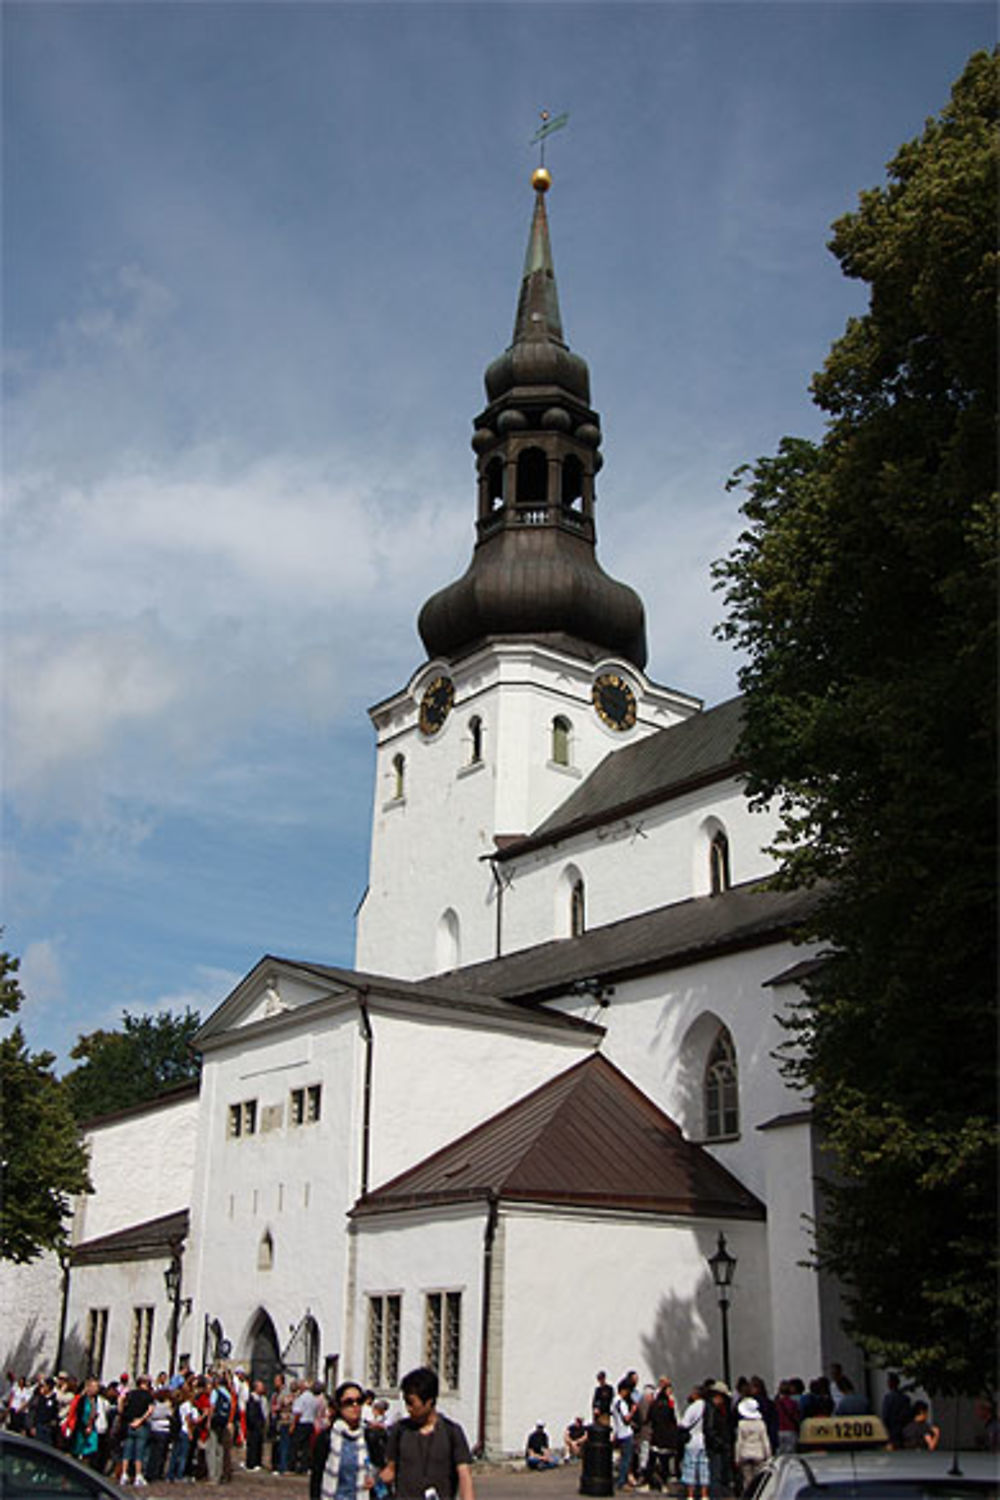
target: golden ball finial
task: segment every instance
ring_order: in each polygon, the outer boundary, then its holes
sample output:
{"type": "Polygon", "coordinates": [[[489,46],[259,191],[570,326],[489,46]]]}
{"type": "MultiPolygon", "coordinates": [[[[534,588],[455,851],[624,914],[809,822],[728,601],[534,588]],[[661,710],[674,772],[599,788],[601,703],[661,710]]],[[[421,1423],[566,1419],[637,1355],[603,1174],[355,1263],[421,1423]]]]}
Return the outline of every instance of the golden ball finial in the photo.
{"type": "Polygon", "coordinates": [[[545,167],[540,166],[533,172],[532,184],[536,192],[544,193],[548,191],[552,181],[551,175],[545,167]]]}

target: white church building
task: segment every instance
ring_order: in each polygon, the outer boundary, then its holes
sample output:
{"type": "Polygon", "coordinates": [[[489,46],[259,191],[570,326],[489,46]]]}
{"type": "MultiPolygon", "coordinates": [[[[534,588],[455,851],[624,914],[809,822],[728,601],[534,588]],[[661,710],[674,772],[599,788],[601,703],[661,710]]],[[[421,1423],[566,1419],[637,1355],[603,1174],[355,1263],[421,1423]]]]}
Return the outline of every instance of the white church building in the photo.
{"type": "Polygon", "coordinates": [[[671,1375],[678,1389],[723,1370],[722,1316],[708,1261],[721,1241],[736,1260],[728,1317],[731,1374],[814,1377],[838,1358],[860,1385],[861,1361],[839,1330],[837,1290],[808,1267],[818,1153],[806,1099],[785,1085],[774,1057],[810,951],[793,942],[808,897],[763,890],[775,819],[750,808],[739,783],[740,700],[710,707],[647,676],[643,602],[602,571],[595,554],[595,493],[602,436],[585,362],[563,338],[546,214],[547,173],[540,172],[512,343],[486,370],[487,406],[475,419],[476,490],[473,559],[464,575],[427,600],[418,624],[426,656],[402,688],[373,707],[376,771],[368,889],[358,917],[354,971],[266,955],[201,1026],[202,1084],[88,1126],[95,1193],[78,1203],[67,1266],[43,1265],[19,1301],[24,1328],[8,1315],[8,1362],[51,1363],[57,1337],[64,1366],[102,1374],[165,1368],[182,1353],[198,1366],[220,1356],[266,1377],[278,1366],[324,1378],[352,1376],[393,1397],[407,1368],[429,1362],[440,1372],[443,1406],[489,1455],[518,1452],[539,1417],[556,1432],[587,1405],[596,1369],[671,1375]]]}

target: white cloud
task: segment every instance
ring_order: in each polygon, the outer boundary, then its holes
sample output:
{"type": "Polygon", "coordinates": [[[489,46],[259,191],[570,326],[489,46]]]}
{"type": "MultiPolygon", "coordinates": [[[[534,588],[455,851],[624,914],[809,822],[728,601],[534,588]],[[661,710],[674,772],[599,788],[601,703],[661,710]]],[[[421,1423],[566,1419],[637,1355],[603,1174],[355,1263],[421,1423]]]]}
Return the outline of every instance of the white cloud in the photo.
{"type": "Polygon", "coordinates": [[[36,940],[28,944],[21,956],[18,978],[26,1000],[34,1010],[38,1007],[51,1005],[62,1001],[67,993],[59,939],[46,938],[36,940]]]}

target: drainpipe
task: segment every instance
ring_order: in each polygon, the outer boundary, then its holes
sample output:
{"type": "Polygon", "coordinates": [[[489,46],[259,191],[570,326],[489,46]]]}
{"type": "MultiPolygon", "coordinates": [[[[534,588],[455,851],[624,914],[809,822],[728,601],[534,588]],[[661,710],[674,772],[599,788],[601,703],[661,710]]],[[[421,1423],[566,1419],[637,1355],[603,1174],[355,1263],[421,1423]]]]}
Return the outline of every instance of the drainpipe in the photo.
{"type": "Polygon", "coordinates": [[[63,1248],[58,1255],[62,1273],[61,1306],[57,1349],[55,1359],[55,1367],[57,1371],[62,1369],[68,1307],[70,1280],[71,1254],[68,1248],[63,1248]]]}
{"type": "Polygon", "coordinates": [[[495,858],[490,856],[489,861],[496,889],[496,916],[495,939],[495,956],[498,958],[502,956],[502,926],[503,904],[503,881],[498,871],[495,858]]]}
{"type": "Polygon", "coordinates": [[[370,1169],[371,1117],[374,1037],[368,1008],[365,997],[369,992],[369,988],[366,984],[359,992],[359,1008],[365,1045],[365,1057],[363,1095],[362,1138],[360,1194],[363,1198],[368,1192],[370,1169]]]}
{"type": "Polygon", "coordinates": [[[477,1450],[480,1455],[485,1454],[487,1410],[487,1386],[489,1371],[489,1326],[490,1322],[493,1256],[498,1217],[498,1201],[495,1193],[490,1192],[488,1199],[488,1209],[484,1234],[482,1289],[482,1308],[479,1373],[478,1429],[477,1450]]]}

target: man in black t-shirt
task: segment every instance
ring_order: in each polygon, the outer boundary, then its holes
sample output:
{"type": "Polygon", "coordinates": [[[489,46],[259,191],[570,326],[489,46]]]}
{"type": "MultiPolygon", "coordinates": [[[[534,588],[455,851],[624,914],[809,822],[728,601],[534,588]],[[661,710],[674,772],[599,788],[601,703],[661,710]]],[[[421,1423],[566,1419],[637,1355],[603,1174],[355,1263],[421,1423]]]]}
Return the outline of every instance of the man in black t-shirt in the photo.
{"type": "Polygon", "coordinates": [[[388,1436],[386,1464],[379,1476],[387,1484],[395,1483],[396,1500],[462,1500],[475,1500],[471,1469],[471,1453],[462,1427],[437,1411],[438,1377],[433,1370],[421,1366],[404,1377],[401,1389],[408,1415],[391,1428],[388,1436]]]}
{"type": "Polygon", "coordinates": [[[615,1393],[607,1378],[606,1372],[602,1370],[597,1373],[596,1379],[597,1383],[592,1398],[592,1413],[595,1424],[605,1426],[611,1426],[611,1411],[615,1393]]]}

